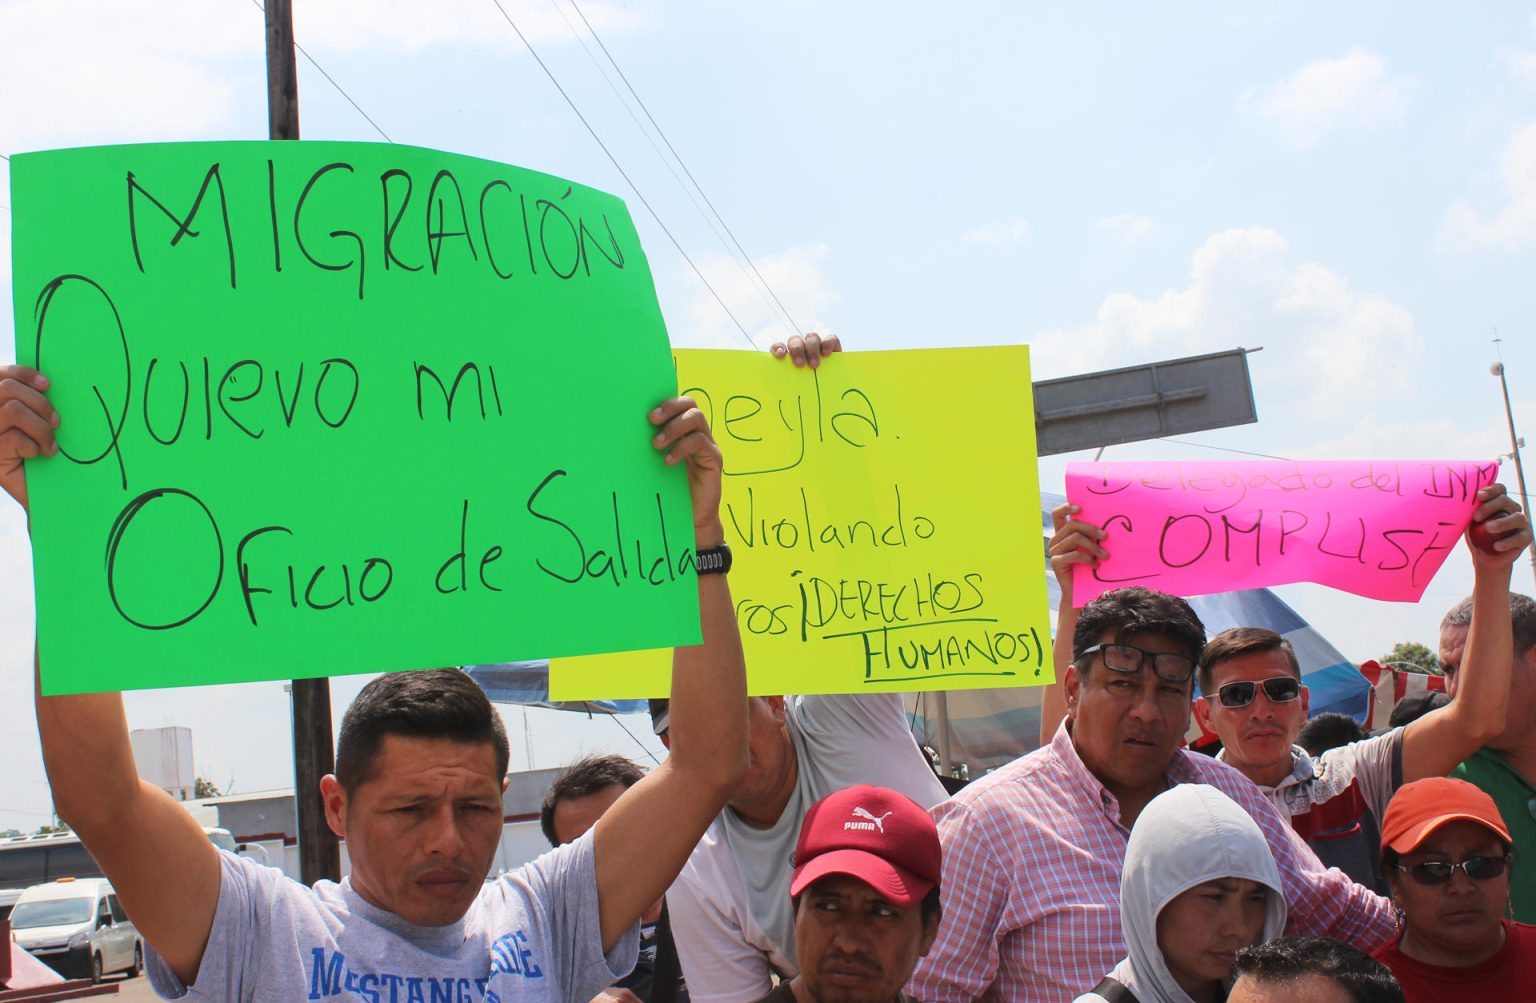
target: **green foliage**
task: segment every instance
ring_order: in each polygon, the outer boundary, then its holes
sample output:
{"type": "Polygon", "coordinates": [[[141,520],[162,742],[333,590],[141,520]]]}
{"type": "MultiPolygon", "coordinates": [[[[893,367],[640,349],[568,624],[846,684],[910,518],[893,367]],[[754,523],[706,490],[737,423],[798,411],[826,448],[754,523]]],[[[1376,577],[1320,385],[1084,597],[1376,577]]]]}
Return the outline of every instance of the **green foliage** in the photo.
{"type": "Polygon", "coordinates": [[[209,779],[199,775],[195,780],[194,793],[194,798],[199,799],[222,796],[224,794],[217,785],[209,779]]]}
{"type": "Polygon", "coordinates": [[[1423,644],[1409,641],[1397,643],[1390,652],[1380,659],[1381,663],[1396,668],[1436,675],[1444,675],[1443,669],[1436,654],[1423,644]]]}

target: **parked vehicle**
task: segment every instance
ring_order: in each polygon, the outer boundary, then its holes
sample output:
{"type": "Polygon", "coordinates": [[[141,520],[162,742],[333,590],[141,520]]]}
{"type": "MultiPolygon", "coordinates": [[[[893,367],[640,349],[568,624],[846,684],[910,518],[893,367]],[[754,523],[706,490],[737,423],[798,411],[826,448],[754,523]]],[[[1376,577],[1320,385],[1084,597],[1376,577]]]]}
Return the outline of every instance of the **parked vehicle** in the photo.
{"type": "Polygon", "coordinates": [[[142,971],[144,952],[142,938],[123,910],[109,882],[103,879],[65,877],[23,890],[10,915],[13,938],[17,944],[63,976],[100,981],[104,973],[126,971],[131,978],[142,971]]]}
{"type": "MultiPolygon", "coordinates": [[[[100,878],[102,871],[73,832],[62,832],[0,839],[0,920],[5,918],[23,890],[32,886],[55,881],[61,877],[100,878]]],[[[236,850],[236,842],[226,829],[205,826],[203,830],[213,844],[232,853],[236,850]]]]}

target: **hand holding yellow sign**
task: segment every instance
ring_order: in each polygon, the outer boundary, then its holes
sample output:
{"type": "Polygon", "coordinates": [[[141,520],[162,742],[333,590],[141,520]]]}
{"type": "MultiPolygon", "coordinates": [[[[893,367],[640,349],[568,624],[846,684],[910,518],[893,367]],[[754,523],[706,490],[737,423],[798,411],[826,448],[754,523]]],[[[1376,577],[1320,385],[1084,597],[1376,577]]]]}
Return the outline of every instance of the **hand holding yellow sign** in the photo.
{"type": "MultiPolygon", "coordinates": [[[[753,693],[832,693],[880,690],[930,690],[1043,684],[1052,681],[1028,349],[1013,347],[838,354],[810,372],[753,352],[677,351],[680,390],[697,398],[726,454],[724,525],[735,563],[731,578],[753,693]]],[[[667,693],[669,650],[556,660],[551,670],[551,696],[562,700],[659,696],[667,693]]]]}

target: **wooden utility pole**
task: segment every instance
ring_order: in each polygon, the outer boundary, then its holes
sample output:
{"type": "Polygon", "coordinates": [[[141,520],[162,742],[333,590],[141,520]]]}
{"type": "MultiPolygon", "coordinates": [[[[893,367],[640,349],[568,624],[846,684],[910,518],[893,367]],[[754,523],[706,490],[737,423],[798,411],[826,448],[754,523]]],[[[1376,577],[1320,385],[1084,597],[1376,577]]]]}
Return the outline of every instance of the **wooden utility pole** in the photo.
{"type": "MultiPolygon", "coordinates": [[[[328,679],[300,679],[291,683],[292,729],[295,771],[295,799],[302,882],[308,885],[322,879],[340,881],[339,843],[327,825],[319,790],[320,778],[334,770],[331,705],[328,679]]],[[[295,51],[291,0],[265,0],[266,46],[269,95],[269,138],[275,140],[299,140],[299,124],[295,51]]]]}

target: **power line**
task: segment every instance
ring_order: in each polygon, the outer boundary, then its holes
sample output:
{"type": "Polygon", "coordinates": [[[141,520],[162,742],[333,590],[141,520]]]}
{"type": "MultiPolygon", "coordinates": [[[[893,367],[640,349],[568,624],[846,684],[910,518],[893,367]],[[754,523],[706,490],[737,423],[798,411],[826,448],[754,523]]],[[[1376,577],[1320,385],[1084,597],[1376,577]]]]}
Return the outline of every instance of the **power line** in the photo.
{"type": "MultiPolygon", "coordinates": [[[[715,220],[706,213],[693,189],[687,185],[648,131],[618,89],[607,70],[594,56],[590,47],[557,0],[549,0],[550,4],[562,18],[574,38],[578,41],[589,60],[608,85],[613,94],[652,149],[658,159],[666,168],[678,186],[689,199],[696,211],[711,229],[726,251],[748,282],[752,283],[752,277],[740,262],[743,256],[732,251],[715,220]]],[[[753,286],[771,312],[775,305],[763,296],[763,287],[753,286]]],[[[797,333],[791,329],[790,335],[797,333]]],[[[750,258],[746,264],[751,265],[750,258]]],[[[619,69],[615,63],[614,68],[619,69]]]]}
{"type": "MultiPolygon", "coordinates": [[[[714,218],[719,224],[719,228],[724,230],[735,250],[746,263],[762,289],[765,290],[772,301],[789,325],[791,336],[802,333],[804,329],[798,324],[754,263],[751,257],[745,250],[733,232],[674,146],[630,81],[585,14],[577,0],[570,0],[570,4],[576,11],[588,31],[592,36],[636,103],[644,113],[652,128],[661,139],[677,164],[708,207],[714,218]]],[[[668,163],[668,168],[695,206],[698,209],[698,204],[687,187],[682,185],[681,181],[668,163]]],[[[557,0],[550,0],[551,4],[561,13],[563,20],[565,15],[557,0]]],[[[583,48],[586,49],[585,41],[582,40],[583,48]]],[[[656,146],[652,140],[651,144],[654,150],[656,146]]],[[[662,156],[657,149],[658,157],[662,156]]],[[[661,158],[665,164],[667,159],[661,158]]],[[[608,76],[604,73],[605,81],[608,76]]],[[[625,103],[626,111],[629,106],[625,103]]],[[[634,112],[630,112],[632,119],[634,112]]],[[[704,211],[699,210],[702,216],[704,211]]],[[[649,142],[649,134],[646,135],[649,142]]]]}
{"type": "Polygon", "coordinates": [[[611,715],[611,717],[620,727],[641,749],[655,764],[660,765],[660,761],[650,749],[636,736],[631,731],[624,723],[618,714],[611,715]]]}
{"type": "Polygon", "coordinates": [[[758,351],[758,347],[744,327],[678,241],[609,149],[523,33],[508,13],[500,0],[491,0],[574,113],[673,245],[714,298],[752,348],[758,351]]]}
{"type": "MultiPolygon", "coordinates": [[[[393,144],[394,142],[371,117],[361,107],[339,83],[327,73],[313,57],[295,40],[295,48],[368,123],[386,142],[393,144]]],[[[260,10],[265,11],[264,6],[260,0],[252,0],[253,4],[260,10]]]]}
{"type": "Polygon", "coordinates": [[[1160,438],[1156,440],[1175,444],[1256,457],[1291,462],[1292,458],[1257,452],[1218,446],[1171,438],[1160,438]]]}

